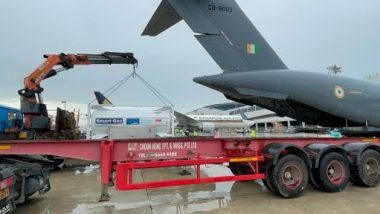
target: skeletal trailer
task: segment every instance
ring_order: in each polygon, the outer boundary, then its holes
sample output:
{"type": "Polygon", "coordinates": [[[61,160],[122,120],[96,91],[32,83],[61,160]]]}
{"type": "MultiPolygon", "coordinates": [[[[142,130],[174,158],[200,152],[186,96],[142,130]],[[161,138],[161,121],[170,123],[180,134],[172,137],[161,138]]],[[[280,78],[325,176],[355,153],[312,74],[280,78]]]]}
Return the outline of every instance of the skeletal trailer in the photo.
{"type": "Polygon", "coordinates": [[[338,192],[344,190],[350,180],[357,185],[368,187],[376,186],[380,179],[380,143],[378,138],[259,138],[255,139],[225,138],[165,138],[143,139],[113,140],[90,140],[30,141],[5,141],[0,143],[0,155],[28,154],[52,155],[99,162],[101,167],[101,194],[100,201],[109,200],[108,185],[115,183],[117,190],[123,191],[174,186],[231,181],[255,180],[262,179],[265,185],[270,191],[286,198],[291,198],[299,196],[303,193],[309,183],[318,189],[329,192],[338,192]],[[133,175],[136,169],[171,167],[179,166],[195,166],[195,174],[193,178],[166,180],[136,183],[133,179],[133,175]],[[228,163],[233,175],[229,175],[213,177],[201,177],[200,166],[206,164],[221,164],[228,163]]]}

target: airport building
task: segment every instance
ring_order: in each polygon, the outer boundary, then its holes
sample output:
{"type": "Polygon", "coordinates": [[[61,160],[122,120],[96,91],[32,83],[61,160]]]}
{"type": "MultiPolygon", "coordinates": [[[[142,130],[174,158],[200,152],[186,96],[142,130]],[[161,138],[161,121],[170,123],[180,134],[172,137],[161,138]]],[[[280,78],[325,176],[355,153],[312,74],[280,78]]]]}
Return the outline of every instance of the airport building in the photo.
{"type": "Polygon", "coordinates": [[[292,126],[299,126],[303,123],[294,120],[294,119],[287,117],[279,117],[273,112],[256,105],[250,106],[235,102],[229,102],[223,103],[210,105],[197,109],[187,113],[189,115],[242,115],[248,119],[256,122],[255,125],[256,130],[265,131],[269,131],[272,129],[287,129],[292,126]]]}

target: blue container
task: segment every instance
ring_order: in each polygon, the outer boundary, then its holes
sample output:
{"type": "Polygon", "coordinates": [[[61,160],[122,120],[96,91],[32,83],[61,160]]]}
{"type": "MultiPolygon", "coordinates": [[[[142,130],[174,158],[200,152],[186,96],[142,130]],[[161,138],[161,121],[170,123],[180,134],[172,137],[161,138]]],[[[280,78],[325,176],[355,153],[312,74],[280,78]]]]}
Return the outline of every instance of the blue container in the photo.
{"type": "Polygon", "coordinates": [[[20,122],[23,118],[21,113],[19,109],[14,108],[6,106],[0,105],[0,133],[4,133],[4,130],[7,128],[12,128],[16,126],[16,124],[20,122]]]}

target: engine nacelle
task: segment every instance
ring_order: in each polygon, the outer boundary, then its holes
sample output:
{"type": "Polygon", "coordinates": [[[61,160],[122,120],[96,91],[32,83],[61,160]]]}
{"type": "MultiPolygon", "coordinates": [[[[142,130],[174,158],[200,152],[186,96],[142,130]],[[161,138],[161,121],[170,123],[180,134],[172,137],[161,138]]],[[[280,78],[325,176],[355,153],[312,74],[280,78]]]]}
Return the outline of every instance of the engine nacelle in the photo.
{"type": "Polygon", "coordinates": [[[213,132],[211,131],[215,130],[215,123],[209,122],[203,122],[201,123],[199,128],[204,132],[213,132]]]}

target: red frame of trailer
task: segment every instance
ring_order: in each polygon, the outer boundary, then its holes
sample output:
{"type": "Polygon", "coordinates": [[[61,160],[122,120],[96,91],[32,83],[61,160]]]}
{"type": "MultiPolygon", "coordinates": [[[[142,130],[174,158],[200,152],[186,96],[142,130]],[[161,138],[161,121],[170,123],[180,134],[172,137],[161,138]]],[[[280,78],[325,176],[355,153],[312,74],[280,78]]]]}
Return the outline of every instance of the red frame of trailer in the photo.
{"type": "Polygon", "coordinates": [[[259,170],[259,162],[266,160],[261,151],[265,146],[274,143],[278,143],[294,145],[298,146],[302,148],[309,144],[319,143],[328,144],[332,144],[341,146],[347,143],[358,143],[358,142],[379,144],[379,139],[375,138],[258,138],[254,139],[244,138],[213,138],[196,137],[192,138],[164,138],[142,139],[108,140],[69,140],[47,141],[40,140],[28,141],[2,141],[0,144],[0,154],[5,155],[17,155],[21,154],[30,155],[36,154],[43,155],[53,155],[63,157],[100,162],[101,172],[102,196],[108,197],[108,191],[106,187],[114,181],[113,173],[116,169],[116,190],[131,190],[186,185],[231,181],[265,179],[265,174],[259,170]],[[195,166],[195,177],[190,179],[177,179],[162,181],[134,183],[133,178],[134,169],[173,167],[176,166],[195,166]],[[249,162],[254,170],[254,174],[244,175],[232,175],[202,178],[200,174],[200,166],[206,164],[214,164],[229,163],[231,162],[249,162]]]}

